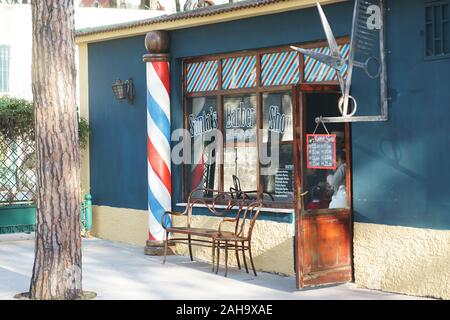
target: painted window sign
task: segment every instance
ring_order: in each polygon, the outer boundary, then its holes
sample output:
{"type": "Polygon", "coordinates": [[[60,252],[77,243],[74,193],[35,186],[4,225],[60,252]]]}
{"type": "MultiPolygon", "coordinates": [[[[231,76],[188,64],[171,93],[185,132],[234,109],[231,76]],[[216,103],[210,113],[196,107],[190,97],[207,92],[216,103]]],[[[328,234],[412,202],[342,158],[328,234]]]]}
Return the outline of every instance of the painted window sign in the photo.
{"type": "Polygon", "coordinates": [[[293,139],[292,129],[293,125],[292,120],[292,99],[290,94],[283,92],[275,92],[271,93],[266,93],[262,95],[263,105],[262,111],[263,115],[263,141],[267,143],[270,138],[272,133],[277,133],[282,141],[292,141],[293,139]]]}
{"type": "Polygon", "coordinates": [[[203,61],[205,62],[188,63],[186,67],[186,88],[187,92],[197,92],[210,91],[217,90],[218,84],[218,61],[203,61]]]}
{"type": "Polygon", "coordinates": [[[188,178],[192,190],[198,188],[205,188],[218,189],[219,172],[215,163],[216,151],[216,143],[214,135],[214,131],[218,128],[217,105],[217,101],[216,97],[194,97],[188,99],[189,124],[191,151],[190,153],[191,161],[188,178]]]}
{"type": "Polygon", "coordinates": [[[189,114],[189,130],[192,137],[204,134],[218,128],[218,117],[216,112],[213,107],[210,107],[208,111],[204,110],[203,109],[199,115],[189,114]]]}
{"type": "Polygon", "coordinates": [[[306,134],[306,146],[307,150],[306,154],[307,158],[307,168],[316,169],[325,169],[336,170],[336,134],[306,134]]]}
{"type": "Polygon", "coordinates": [[[226,126],[225,124],[226,129],[239,128],[245,129],[254,127],[256,123],[256,110],[254,106],[245,106],[244,101],[240,101],[238,106],[227,105],[225,111],[226,126]]]}
{"type": "Polygon", "coordinates": [[[223,190],[230,190],[230,187],[234,187],[233,174],[240,180],[242,190],[256,190],[258,187],[257,181],[258,173],[258,152],[256,134],[256,113],[257,99],[256,94],[244,94],[237,96],[224,96],[223,100],[224,106],[224,114],[223,121],[224,133],[223,166],[223,190]]]}
{"type": "Polygon", "coordinates": [[[298,52],[294,51],[287,51],[283,52],[279,52],[273,53],[263,54],[261,60],[261,82],[263,86],[268,86],[283,85],[294,84],[298,82],[300,74],[299,69],[299,56],[298,52]]]}
{"type": "MultiPolygon", "coordinates": [[[[307,82],[337,81],[338,79],[336,72],[333,68],[310,57],[305,55],[304,58],[304,81],[307,82]]],[[[347,59],[349,54],[349,44],[344,44],[339,46],[340,51],[341,55],[344,59],[347,59]]],[[[312,48],[311,50],[328,55],[331,55],[330,49],[327,47],[312,48]]],[[[345,74],[347,70],[347,64],[341,70],[341,74],[345,74]]]]}
{"type": "Polygon", "coordinates": [[[276,170],[268,170],[272,163],[261,163],[261,169],[265,171],[260,178],[263,184],[263,191],[271,194],[276,202],[287,203],[291,203],[294,198],[294,154],[292,128],[293,128],[292,117],[293,106],[290,92],[271,92],[262,94],[262,145],[266,150],[270,150],[273,142],[279,144],[279,162],[276,170]]]}
{"type": "Polygon", "coordinates": [[[232,58],[222,59],[222,89],[232,89],[254,87],[256,86],[256,56],[247,56],[243,57],[238,57],[232,58]]]}
{"type": "Polygon", "coordinates": [[[280,113],[280,108],[279,106],[271,105],[269,108],[269,126],[268,130],[279,133],[284,133],[286,128],[287,117],[284,113],[280,113]]]}

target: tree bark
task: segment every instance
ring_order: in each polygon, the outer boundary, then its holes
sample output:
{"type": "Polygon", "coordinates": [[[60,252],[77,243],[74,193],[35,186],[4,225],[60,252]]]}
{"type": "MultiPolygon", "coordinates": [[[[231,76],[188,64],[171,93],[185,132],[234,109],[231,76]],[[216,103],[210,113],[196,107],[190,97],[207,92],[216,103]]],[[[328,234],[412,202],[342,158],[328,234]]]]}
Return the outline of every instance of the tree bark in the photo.
{"type": "Polygon", "coordinates": [[[32,2],[33,47],[32,52],[32,88],[35,112],[36,136],[37,178],[35,259],[30,288],[30,299],[73,299],[82,295],[82,266],[80,220],[80,162],[75,88],[76,84],[74,28],[74,9],[73,0],[41,0],[32,2]]]}

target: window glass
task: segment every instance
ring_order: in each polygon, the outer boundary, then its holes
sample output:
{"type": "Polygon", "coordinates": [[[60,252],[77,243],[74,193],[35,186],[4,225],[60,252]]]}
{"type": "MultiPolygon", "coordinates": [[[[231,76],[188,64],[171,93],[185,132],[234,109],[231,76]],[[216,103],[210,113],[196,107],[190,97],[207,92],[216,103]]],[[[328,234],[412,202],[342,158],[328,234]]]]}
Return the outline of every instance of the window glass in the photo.
{"type": "Polygon", "coordinates": [[[425,7],[425,53],[426,57],[435,57],[448,56],[450,53],[450,26],[448,17],[449,15],[450,7],[448,1],[443,2],[427,3],[425,7]]]}
{"type": "MultiPolygon", "coordinates": [[[[190,135],[191,159],[189,179],[190,191],[199,188],[205,188],[218,190],[219,176],[219,166],[216,162],[217,151],[217,133],[218,127],[217,104],[217,98],[215,97],[200,97],[190,98],[188,108],[189,112],[188,117],[188,128],[190,135]]],[[[209,193],[203,194],[197,192],[194,196],[203,197],[208,197],[213,196],[209,193]]]]}
{"type": "Polygon", "coordinates": [[[258,158],[256,142],[256,94],[228,97],[224,97],[223,105],[224,137],[225,141],[224,150],[224,190],[227,191],[234,188],[246,191],[251,198],[257,198],[257,164],[258,158]]]}
{"type": "Polygon", "coordinates": [[[292,98],[290,93],[269,93],[267,94],[263,94],[263,141],[266,143],[271,133],[279,133],[281,141],[293,141],[293,127],[292,104],[292,98]]]}
{"type": "MultiPolygon", "coordinates": [[[[346,163],[345,136],[345,128],[343,123],[327,123],[326,126],[329,133],[336,134],[336,169],[334,170],[305,168],[306,172],[304,184],[303,185],[304,190],[309,192],[304,198],[304,205],[306,210],[334,208],[347,208],[347,202],[346,177],[347,170],[346,163]]],[[[327,134],[322,125],[316,127],[315,118],[321,116],[339,116],[339,112],[337,106],[337,100],[339,96],[335,94],[321,94],[311,93],[306,96],[308,107],[306,111],[306,134],[327,134]]]]}
{"type": "Polygon", "coordinates": [[[261,150],[261,170],[263,185],[264,199],[282,202],[292,202],[294,198],[294,182],[293,129],[292,98],[289,93],[270,93],[268,94],[263,94],[263,126],[261,150]],[[264,158],[267,154],[267,160],[264,158]]]}

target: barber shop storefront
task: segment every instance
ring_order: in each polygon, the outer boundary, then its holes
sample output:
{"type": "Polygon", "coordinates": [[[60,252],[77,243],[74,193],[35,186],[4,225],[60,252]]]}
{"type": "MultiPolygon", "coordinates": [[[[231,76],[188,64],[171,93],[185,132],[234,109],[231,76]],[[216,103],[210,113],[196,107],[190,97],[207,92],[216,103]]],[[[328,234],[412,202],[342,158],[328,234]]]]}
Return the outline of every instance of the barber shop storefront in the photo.
{"type": "MultiPolygon", "coordinates": [[[[450,69],[447,33],[441,34],[439,43],[430,43],[436,24],[449,25],[429,13],[440,11],[445,18],[450,14],[448,3],[438,5],[425,1],[412,4],[405,0],[373,1],[363,7],[366,12],[371,4],[385,12],[382,29],[377,23],[361,27],[353,24],[355,1],[326,1],[322,8],[334,35],[331,43],[324,30],[324,20],[313,1],[248,1],[154,18],[130,24],[82,30],[76,35],[80,56],[80,111],[89,119],[91,130],[88,152],[83,155],[82,184],[93,196],[93,234],[98,237],[143,246],[163,239],[158,210],[184,211],[191,197],[209,203],[215,202],[213,190],[246,194],[246,202],[261,201],[262,207],[253,232],[252,247],[254,264],[258,271],[292,276],[298,289],[319,285],[353,282],[362,287],[417,295],[449,298],[450,209],[448,184],[439,182],[450,174],[439,152],[450,153],[438,147],[450,142],[442,131],[450,114],[445,106],[450,100],[448,89],[450,69]],[[116,100],[110,88],[117,78],[133,81],[133,99],[116,100]],[[423,115],[424,107],[438,123],[430,127],[423,115]],[[425,281],[419,280],[418,274],[427,274],[425,281]],[[440,193],[429,193],[437,185],[440,193]],[[160,61],[167,63],[167,69],[160,67],[160,61]],[[361,36],[354,48],[354,37],[361,36]],[[152,151],[159,157],[148,157],[152,151]]],[[[217,228],[221,218],[210,214],[206,206],[198,205],[193,209],[192,224],[204,228],[217,228]]],[[[195,260],[211,261],[211,249],[193,246],[195,260]]],[[[174,250],[177,255],[189,255],[187,246],[175,245],[174,250]]],[[[176,215],[170,223],[177,225],[186,221],[176,215]]],[[[239,263],[231,253],[229,265],[235,268],[239,263]]]]}
{"type": "MultiPolygon", "coordinates": [[[[183,59],[185,104],[184,113],[184,124],[190,134],[191,164],[185,165],[185,198],[193,190],[200,188],[219,190],[244,190],[249,196],[249,201],[258,199],[263,201],[263,208],[283,215],[295,211],[299,230],[301,224],[305,232],[296,239],[296,254],[301,255],[304,264],[298,264],[299,286],[341,281],[351,281],[351,260],[350,256],[351,234],[351,172],[350,159],[345,155],[350,154],[350,126],[339,123],[319,126],[315,121],[318,116],[338,116],[337,106],[339,95],[338,77],[333,69],[312,59],[305,58],[287,46],[268,49],[183,59]],[[307,157],[308,142],[323,136],[333,140],[330,151],[331,163],[323,164],[307,157]],[[224,142],[219,147],[218,139],[224,142]],[[222,133],[218,138],[217,131],[222,133]]],[[[326,42],[303,44],[303,47],[323,52],[326,42]]],[[[343,38],[338,41],[341,53],[345,57],[349,50],[348,39],[343,38]]],[[[195,197],[208,198],[208,192],[193,193],[195,197]]]]}

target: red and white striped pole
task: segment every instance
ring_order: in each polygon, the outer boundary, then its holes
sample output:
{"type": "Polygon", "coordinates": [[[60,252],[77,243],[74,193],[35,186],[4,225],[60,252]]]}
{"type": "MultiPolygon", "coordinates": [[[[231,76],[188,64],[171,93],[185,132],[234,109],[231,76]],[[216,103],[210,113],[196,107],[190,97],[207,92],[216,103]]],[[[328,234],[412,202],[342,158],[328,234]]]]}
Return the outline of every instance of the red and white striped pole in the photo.
{"type": "MultiPolygon", "coordinates": [[[[149,222],[148,238],[145,253],[151,255],[161,255],[163,250],[164,230],[161,224],[161,219],[165,211],[171,210],[171,160],[170,137],[171,133],[170,122],[170,87],[169,58],[168,54],[169,44],[169,40],[167,32],[163,31],[152,31],[147,34],[145,40],[145,46],[148,52],[143,58],[146,65],[147,103],[147,146],[148,178],[148,200],[149,222]]],[[[166,225],[171,224],[168,220],[166,225]]]]}

